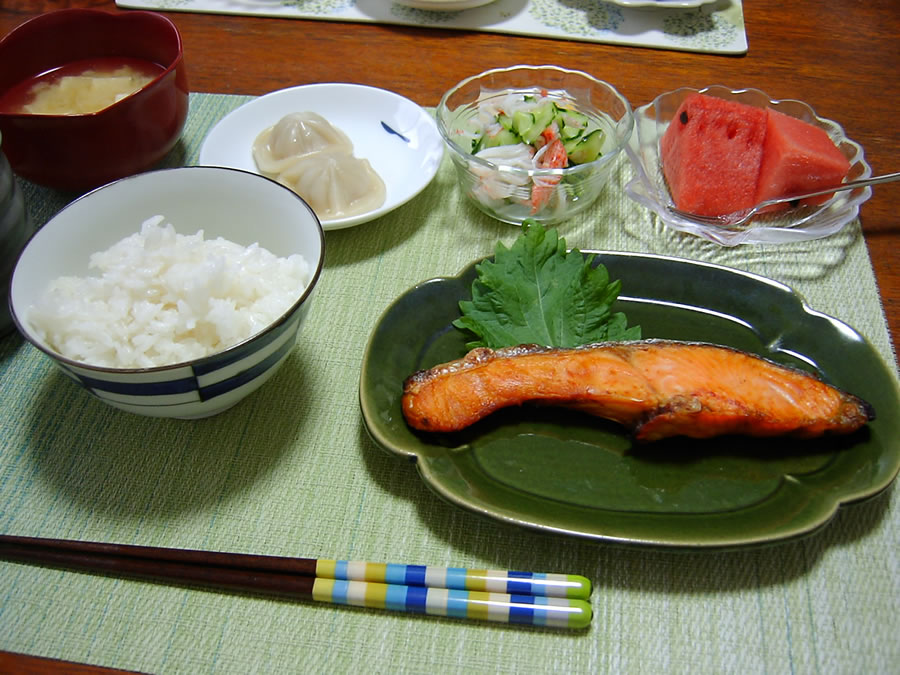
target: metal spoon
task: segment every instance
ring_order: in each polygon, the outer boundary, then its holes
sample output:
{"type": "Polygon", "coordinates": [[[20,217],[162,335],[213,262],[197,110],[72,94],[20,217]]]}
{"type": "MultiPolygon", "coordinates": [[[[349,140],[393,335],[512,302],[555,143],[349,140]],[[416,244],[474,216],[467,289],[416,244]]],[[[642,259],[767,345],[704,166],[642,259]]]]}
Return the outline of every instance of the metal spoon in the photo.
{"type": "Polygon", "coordinates": [[[799,194],[763,201],[752,207],[731,213],[718,216],[708,216],[693,214],[679,209],[671,205],[667,207],[672,213],[699,223],[722,226],[736,227],[744,224],[760,210],[770,206],[789,202],[800,201],[807,198],[842,191],[851,190],[872,185],[900,180],[900,172],[895,172],[878,176],[843,183],[837,186],[806,193],[799,194]]]}

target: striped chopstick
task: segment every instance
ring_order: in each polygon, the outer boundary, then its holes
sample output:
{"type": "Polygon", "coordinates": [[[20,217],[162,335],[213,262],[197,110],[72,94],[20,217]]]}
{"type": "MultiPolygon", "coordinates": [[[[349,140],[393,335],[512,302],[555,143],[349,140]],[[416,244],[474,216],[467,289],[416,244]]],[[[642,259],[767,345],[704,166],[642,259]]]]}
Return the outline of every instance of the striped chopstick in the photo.
{"type": "Polygon", "coordinates": [[[241,592],[262,592],[322,602],[450,617],[560,628],[584,628],[591,622],[592,610],[586,601],[591,588],[589,579],[575,575],[549,574],[495,570],[486,570],[257,555],[0,535],[0,559],[168,582],[216,587],[241,592]]]}
{"type": "Polygon", "coordinates": [[[378,583],[315,578],[312,591],[312,600],[381,609],[395,610],[464,619],[473,619],[558,628],[580,629],[589,625],[592,614],[591,607],[585,600],[553,597],[378,583]]]}
{"type": "Polygon", "coordinates": [[[363,562],[320,559],[316,561],[316,576],[329,579],[373,582],[421,587],[506,593],[510,594],[585,599],[590,596],[591,588],[590,580],[582,576],[497,570],[363,562]]]}

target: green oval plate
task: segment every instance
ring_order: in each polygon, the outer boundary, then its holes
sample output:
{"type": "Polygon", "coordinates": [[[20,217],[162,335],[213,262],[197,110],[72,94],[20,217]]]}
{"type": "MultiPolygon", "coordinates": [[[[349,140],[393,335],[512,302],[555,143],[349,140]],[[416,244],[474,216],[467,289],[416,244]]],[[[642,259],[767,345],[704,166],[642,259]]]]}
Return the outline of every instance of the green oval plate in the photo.
{"type": "Polygon", "coordinates": [[[865,428],[850,436],[810,440],[721,437],[709,440],[675,439],[634,446],[628,432],[614,423],[563,409],[526,407],[504,410],[456,435],[415,434],[405,423],[400,405],[404,379],[415,371],[464,356],[466,336],[450,323],[459,316],[458,301],[469,298],[476,262],[455,276],[422,282],[398,298],[382,315],[367,345],[361,371],[360,402],[364,422],[373,440],[386,450],[414,461],[425,484],[451,503],[510,524],[602,541],[680,547],[728,548],[786,540],[813,532],[830,521],[840,505],[874,496],[889,485],[900,469],[900,400],[895,379],[870,343],[846,324],[811,309],[790,288],[772,280],[720,266],[660,256],[598,251],[596,261],[605,264],[612,279],[621,279],[623,292],[615,309],[625,311],[631,324],[641,324],[644,337],[702,341],[728,345],[818,373],[826,380],[871,402],[879,416],[865,428]]]}

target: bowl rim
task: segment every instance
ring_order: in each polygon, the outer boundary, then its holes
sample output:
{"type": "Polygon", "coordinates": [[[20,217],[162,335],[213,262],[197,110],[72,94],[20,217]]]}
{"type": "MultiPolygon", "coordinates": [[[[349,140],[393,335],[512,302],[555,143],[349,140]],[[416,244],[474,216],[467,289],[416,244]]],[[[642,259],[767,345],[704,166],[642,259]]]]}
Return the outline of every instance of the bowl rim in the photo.
{"type": "MultiPolygon", "coordinates": [[[[435,119],[440,135],[452,152],[451,156],[466,160],[484,168],[514,175],[533,177],[571,175],[590,170],[614,160],[628,146],[635,129],[635,120],[634,111],[630,102],[615,86],[584,71],[553,65],[539,65],[519,64],[511,66],[491,68],[461,80],[443,94],[435,110],[435,119]],[[580,76],[606,88],[623,104],[625,111],[620,120],[614,120],[613,128],[617,132],[624,121],[626,128],[620,142],[611,150],[593,161],[562,168],[542,168],[524,169],[496,163],[467,152],[454,142],[445,126],[442,111],[449,111],[447,101],[452,95],[465,86],[489,75],[508,73],[514,71],[554,71],[568,75],[580,76]]],[[[533,89],[540,89],[539,85],[535,85],[533,89]]]]}
{"type": "Polygon", "coordinates": [[[210,172],[232,172],[268,182],[285,191],[298,200],[311,216],[318,232],[320,252],[313,272],[303,292],[278,318],[261,330],[226,348],[196,359],[146,368],[116,368],[91,364],[69,358],[43,344],[32,335],[23,316],[20,321],[13,300],[12,287],[17,269],[28,248],[44,227],[36,228],[18,254],[10,280],[10,290],[8,302],[11,317],[18,332],[32,345],[56,361],[78,369],[100,373],[123,375],[152,374],[208,364],[225,358],[242,349],[248,344],[274,331],[289,321],[312,293],[323,270],[325,258],[325,235],[320,221],[308,203],[288,188],[267,177],[237,168],[194,165],[164,168],[124,177],[93,189],[70,202],[51,217],[48,223],[76,204],[101,191],[127,181],[135,181],[147,176],[161,173],[203,170],[210,172]]]}
{"type": "Polygon", "coordinates": [[[11,119],[33,119],[37,118],[51,120],[62,118],[88,118],[101,116],[111,110],[119,108],[140,93],[152,88],[174,71],[184,62],[184,46],[182,37],[175,23],[168,17],[161,13],[143,10],[130,11],[125,14],[94,8],[69,7],[43,13],[25,20],[0,39],[0,49],[15,33],[32,28],[36,24],[56,21],[59,15],[104,16],[113,21],[152,21],[168,27],[175,39],[176,55],[153,79],[137,90],[101,109],[84,113],[59,114],[0,111],[0,117],[11,119]]]}
{"type": "Polygon", "coordinates": [[[763,90],[752,87],[734,88],[719,84],[712,84],[701,88],[685,86],[661,93],[645,104],[635,108],[635,134],[625,149],[634,170],[634,176],[625,186],[625,191],[635,202],[656,214],[666,227],[703,238],[723,246],[734,246],[742,244],[775,244],[811,240],[833,235],[842,229],[857,216],[861,205],[871,197],[872,189],[868,187],[837,194],[808,212],[801,220],[782,225],[750,225],[739,229],[709,225],[668,212],[664,206],[673,203],[667,185],[662,193],[658,182],[648,172],[659,170],[659,142],[662,134],[654,133],[653,138],[641,138],[641,128],[656,121],[655,128],[659,125],[658,117],[647,113],[657,108],[660,101],[668,97],[681,96],[686,97],[694,93],[704,94],[761,107],[750,100],[765,101],[767,106],[796,118],[786,108],[801,110],[808,117],[806,121],[824,130],[838,147],[847,146],[852,152],[847,158],[852,168],[859,165],[861,171],[853,178],[866,178],[872,175],[871,166],[866,162],[864,150],[861,145],[847,136],[841,124],[834,120],[820,116],[811,105],[799,99],[791,98],[776,99],[763,90]],[[838,199],[846,199],[830,227],[814,229],[814,217],[825,209],[834,206],[838,199]],[[650,167],[646,164],[644,148],[651,144],[655,149],[656,166],[650,167]]]}

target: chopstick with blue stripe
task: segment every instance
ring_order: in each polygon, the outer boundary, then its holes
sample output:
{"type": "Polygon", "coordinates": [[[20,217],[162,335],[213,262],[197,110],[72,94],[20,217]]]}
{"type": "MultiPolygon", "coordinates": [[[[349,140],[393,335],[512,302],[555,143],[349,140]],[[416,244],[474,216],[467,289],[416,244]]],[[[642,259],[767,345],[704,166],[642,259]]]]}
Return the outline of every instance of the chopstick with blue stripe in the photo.
{"type": "Polygon", "coordinates": [[[588,598],[592,589],[588,578],[576,575],[553,574],[497,570],[398,564],[388,564],[320,559],[316,561],[316,576],[325,578],[407,585],[409,586],[497,592],[513,594],[582,599],[588,598]]]}
{"type": "Polygon", "coordinates": [[[154,580],[215,587],[244,592],[264,592],[328,603],[466,619],[473,619],[558,628],[580,629],[589,625],[593,613],[587,600],[591,591],[590,581],[583,576],[450,567],[373,563],[337,560],[258,555],[0,535],[0,559],[154,580]]]}

